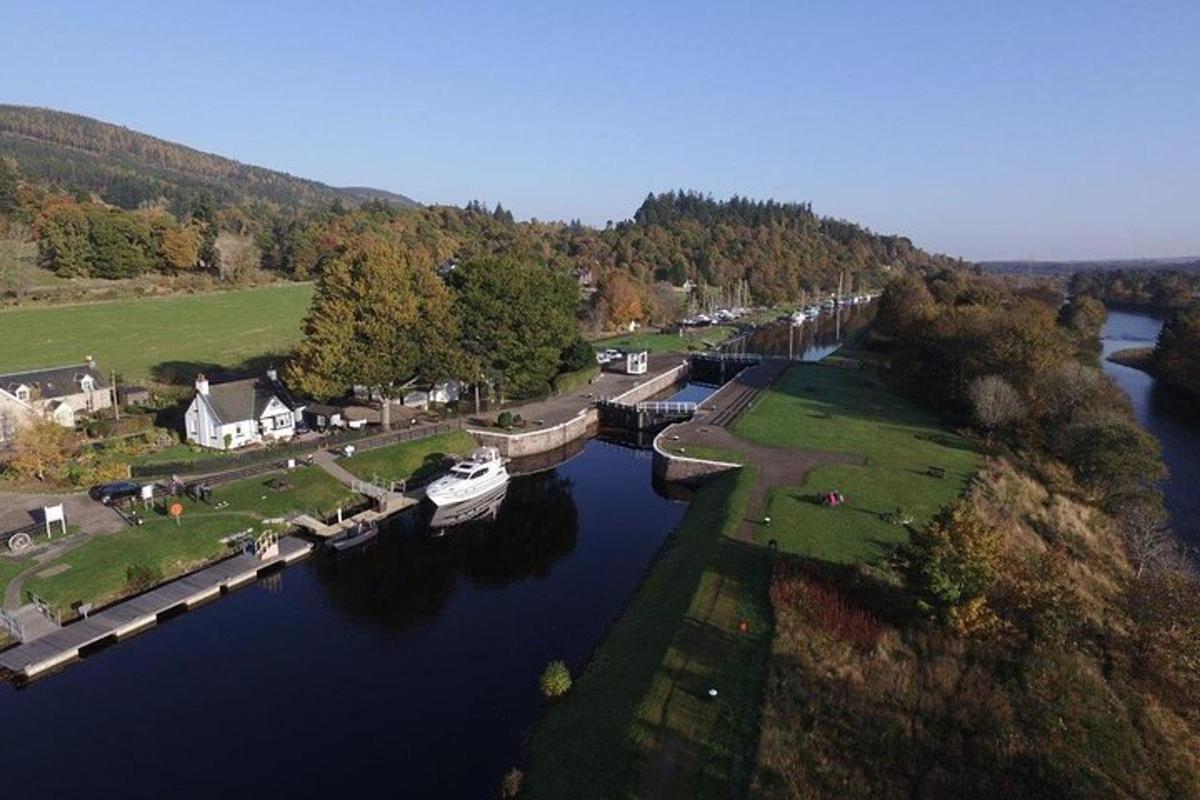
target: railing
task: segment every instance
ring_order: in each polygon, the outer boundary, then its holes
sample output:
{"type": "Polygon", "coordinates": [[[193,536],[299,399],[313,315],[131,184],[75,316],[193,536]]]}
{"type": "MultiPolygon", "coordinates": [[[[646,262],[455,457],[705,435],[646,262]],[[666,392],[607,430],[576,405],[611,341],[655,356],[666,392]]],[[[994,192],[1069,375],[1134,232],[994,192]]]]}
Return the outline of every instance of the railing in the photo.
{"type": "Polygon", "coordinates": [[[756,363],[764,360],[764,355],[755,353],[730,353],[710,351],[705,351],[693,354],[692,358],[714,361],[719,361],[741,363],[756,363]]]}
{"type": "Polygon", "coordinates": [[[695,413],[698,407],[698,403],[685,401],[647,401],[636,404],[636,409],[640,412],[649,412],[667,414],[684,414],[689,415],[695,413]]]}
{"type": "Polygon", "coordinates": [[[18,619],[5,612],[0,609],[0,627],[8,632],[15,639],[22,642],[25,640],[24,631],[18,619]]]}

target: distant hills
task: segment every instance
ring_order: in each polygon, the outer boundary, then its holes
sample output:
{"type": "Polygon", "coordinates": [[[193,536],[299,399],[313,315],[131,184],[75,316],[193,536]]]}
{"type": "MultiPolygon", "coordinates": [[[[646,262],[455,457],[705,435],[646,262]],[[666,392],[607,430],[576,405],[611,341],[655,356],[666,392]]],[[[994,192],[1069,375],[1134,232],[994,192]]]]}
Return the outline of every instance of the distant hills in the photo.
{"type": "Polygon", "coordinates": [[[1044,276],[1067,275],[1083,272],[1130,270],[1170,270],[1200,273],[1200,255],[1175,258],[1061,261],[1015,260],[976,262],[983,271],[998,273],[1044,276]]]}
{"type": "Polygon", "coordinates": [[[404,195],[367,187],[337,187],[218,156],[85,116],[41,108],[0,104],[0,157],[14,157],[24,178],[69,190],[92,192],[109,204],[129,208],[164,200],[175,209],[184,209],[202,195],[221,205],[264,203],[290,209],[310,209],[340,201],[354,205],[367,200],[384,200],[399,206],[415,206],[419,204],[404,195]]]}

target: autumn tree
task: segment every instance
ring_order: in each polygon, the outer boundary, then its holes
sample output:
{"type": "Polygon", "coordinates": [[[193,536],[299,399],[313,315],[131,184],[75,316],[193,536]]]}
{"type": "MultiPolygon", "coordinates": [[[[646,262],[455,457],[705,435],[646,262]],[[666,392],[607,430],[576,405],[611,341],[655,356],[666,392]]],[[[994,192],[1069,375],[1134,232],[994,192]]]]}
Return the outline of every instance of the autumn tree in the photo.
{"type": "Polygon", "coordinates": [[[607,276],[600,289],[600,301],[605,304],[609,325],[623,329],[631,322],[643,320],[645,315],[641,295],[635,283],[624,273],[617,272],[607,276]]]}
{"type": "Polygon", "coordinates": [[[971,383],[968,392],[976,422],[987,431],[989,441],[994,432],[1005,428],[1021,419],[1025,412],[1025,404],[1020,394],[1008,382],[998,375],[988,375],[976,379],[971,383]]]}
{"type": "Polygon", "coordinates": [[[931,617],[961,633],[968,633],[987,627],[992,617],[986,598],[996,578],[996,569],[1002,543],[999,533],[984,520],[975,506],[967,500],[960,500],[945,509],[924,529],[914,532],[909,543],[900,548],[900,556],[906,583],[917,597],[919,607],[931,617]]]}
{"type": "Polygon", "coordinates": [[[19,431],[8,467],[11,472],[21,478],[47,483],[63,483],[67,478],[72,459],[79,446],[73,431],[49,419],[36,419],[19,431]]]}
{"type": "Polygon", "coordinates": [[[288,377],[300,391],[322,399],[340,396],[354,384],[375,387],[384,392],[413,378],[438,379],[457,375],[463,370],[456,346],[457,326],[452,310],[452,294],[430,263],[413,260],[411,252],[398,246],[393,237],[371,234],[351,240],[325,268],[304,325],[305,335],[288,364],[288,377]]]}
{"type": "Polygon", "coordinates": [[[167,267],[177,270],[187,270],[195,268],[199,264],[202,239],[202,233],[196,226],[190,225],[165,228],[161,234],[161,255],[167,267]]]}

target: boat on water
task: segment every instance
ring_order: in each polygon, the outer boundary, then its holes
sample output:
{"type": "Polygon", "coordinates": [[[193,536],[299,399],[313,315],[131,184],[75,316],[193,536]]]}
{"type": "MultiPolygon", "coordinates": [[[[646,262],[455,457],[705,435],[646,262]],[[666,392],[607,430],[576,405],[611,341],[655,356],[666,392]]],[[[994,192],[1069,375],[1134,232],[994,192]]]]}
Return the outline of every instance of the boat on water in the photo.
{"type": "Polygon", "coordinates": [[[498,488],[471,500],[435,507],[429,523],[430,528],[440,535],[448,528],[481,519],[495,519],[506,496],[508,488],[506,483],[498,488]]]}
{"type": "Polygon", "coordinates": [[[437,506],[444,506],[479,498],[507,484],[509,476],[498,451],[493,447],[481,447],[476,449],[469,459],[456,463],[447,474],[430,484],[426,491],[427,497],[437,506]]]}
{"type": "Polygon", "coordinates": [[[791,324],[796,325],[802,325],[807,320],[807,316],[805,312],[801,310],[796,310],[791,316],[791,324]]]}
{"type": "Polygon", "coordinates": [[[341,553],[361,545],[375,538],[378,532],[378,524],[374,521],[359,521],[328,540],[328,545],[333,548],[335,552],[341,553]]]}

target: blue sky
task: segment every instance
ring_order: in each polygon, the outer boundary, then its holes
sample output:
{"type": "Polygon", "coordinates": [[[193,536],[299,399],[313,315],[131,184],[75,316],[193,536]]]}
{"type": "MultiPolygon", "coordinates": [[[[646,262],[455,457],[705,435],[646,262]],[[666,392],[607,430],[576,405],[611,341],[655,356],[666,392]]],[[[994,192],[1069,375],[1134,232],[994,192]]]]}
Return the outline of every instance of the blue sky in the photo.
{"type": "Polygon", "coordinates": [[[67,3],[0,0],[0,100],[76,111],[231,157],[336,184],[374,185],[430,202],[501,201],[519,217],[578,218],[594,223],[629,217],[648,191],[684,187],[710,192],[813,202],[815,210],[910,236],[921,246],[970,258],[1084,258],[1200,255],[1200,2],[847,2],[339,3],[67,3]]]}

